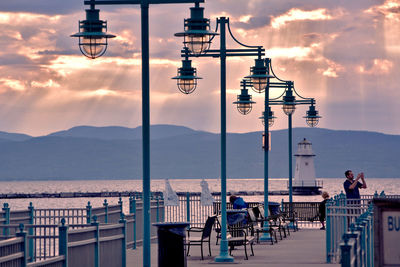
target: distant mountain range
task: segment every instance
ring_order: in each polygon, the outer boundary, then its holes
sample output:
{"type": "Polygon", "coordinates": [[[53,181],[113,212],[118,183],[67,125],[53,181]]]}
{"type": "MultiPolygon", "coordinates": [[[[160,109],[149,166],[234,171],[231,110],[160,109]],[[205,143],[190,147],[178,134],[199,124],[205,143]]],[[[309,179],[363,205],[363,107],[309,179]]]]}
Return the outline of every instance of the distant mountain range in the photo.
{"type": "MultiPolygon", "coordinates": [[[[141,179],[142,175],[141,128],[79,126],[66,130],[39,137],[13,133],[0,132],[0,180],[40,180],[77,179],[141,179]]],[[[355,172],[364,171],[368,177],[381,178],[393,178],[400,177],[400,166],[397,153],[400,149],[400,136],[362,131],[343,131],[314,128],[294,128],[293,133],[293,153],[297,151],[297,143],[305,138],[312,142],[315,155],[316,176],[321,178],[342,177],[345,170],[351,169],[355,172]]],[[[220,174],[220,138],[218,134],[194,130],[186,127],[170,125],[152,125],[151,130],[151,177],[156,179],[161,178],[218,178],[220,174]]],[[[227,137],[227,173],[229,178],[262,178],[264,164],[261,143],[261,132],[239,133],[229,133],[227,137]]],[[[272,148],[269,159],[270,178],[288,177],[288,141],[287,130],[280,130],[271,132],[272,148]]]]}

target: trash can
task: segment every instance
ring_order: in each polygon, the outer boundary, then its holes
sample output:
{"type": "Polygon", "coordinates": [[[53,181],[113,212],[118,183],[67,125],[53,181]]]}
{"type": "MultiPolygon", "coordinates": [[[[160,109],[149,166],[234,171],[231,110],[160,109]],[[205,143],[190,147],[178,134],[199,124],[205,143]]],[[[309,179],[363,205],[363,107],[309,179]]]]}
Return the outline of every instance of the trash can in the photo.
{"type": "Polygon", "coordinates": [[[280,213],[281,213],[280,207],[280,203],[276,202],[268,202],[269,211],[271,215],[276,215],[280,213]]]}
{"type": "Polygon", "coordinates": [[[173,266],[180,267],[186,267],[187,265],[185,245],[186,229],[190,224],[185,222],[172,222],[170,223],[154,223],[153,225],[157,227],[158,243],[158,266],[161,267],[173,266]]]}

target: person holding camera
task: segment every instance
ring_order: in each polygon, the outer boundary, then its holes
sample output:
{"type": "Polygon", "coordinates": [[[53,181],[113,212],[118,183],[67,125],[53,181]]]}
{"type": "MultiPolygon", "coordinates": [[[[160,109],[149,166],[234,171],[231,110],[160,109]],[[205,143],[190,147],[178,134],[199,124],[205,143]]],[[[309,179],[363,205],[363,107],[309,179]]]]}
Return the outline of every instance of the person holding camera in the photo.
{"type": "Polygon", "coordinates": [[[359,200],[360,196],[359,189],[366,189],[367,185],[365,181],[364,173],[362,172],[358,174],[356,179],[354,179],[354,175],[352,171],[348,169],[345,173],[346,178],[347,178],[343,185],[345,190],[347,199],[352,199],[359,200]],[[358,181],[361,179],[362,182],[358,181]]]}

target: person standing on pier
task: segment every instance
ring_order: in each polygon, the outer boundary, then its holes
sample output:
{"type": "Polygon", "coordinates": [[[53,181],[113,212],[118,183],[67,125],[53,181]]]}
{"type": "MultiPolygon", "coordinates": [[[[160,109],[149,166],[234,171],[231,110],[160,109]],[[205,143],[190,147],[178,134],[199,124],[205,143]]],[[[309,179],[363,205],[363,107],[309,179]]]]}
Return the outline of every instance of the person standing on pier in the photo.
{"type": "Polygon", "coordinates": [[[323,201],[319,203],[319,219],[321,223],[322,227],[320,228],[321,230],[325,230],[325,226],[326,210],[326,203],[329,198],[329,196],[328,192],[324,191],[322,194],[323,201]]]}
{"type": "Polygon", "coordinates": [[[346,194],[347,199],[352,200],[360,200],[360,196],[359,189],[366,189],[367,185],[365,181],[364,173],[362,172],[358,174],[356,179],[354,179],[353,171],[349,170],[348,169],[345,173],[346,178],[347,178],[345,182],[344,183],[344,187],[346,194]],[[362,183],[358,181],[361,179],[362,183]]]}

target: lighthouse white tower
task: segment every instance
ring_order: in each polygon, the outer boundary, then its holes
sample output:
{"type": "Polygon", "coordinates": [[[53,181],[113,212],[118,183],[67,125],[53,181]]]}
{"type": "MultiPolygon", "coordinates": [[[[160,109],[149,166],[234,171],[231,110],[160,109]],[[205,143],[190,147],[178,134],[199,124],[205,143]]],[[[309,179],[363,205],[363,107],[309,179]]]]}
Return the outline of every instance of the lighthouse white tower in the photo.
{"type": "Polygon", "coordinates": [[[322,187],[322,181],[317,181],[315,177],[315,173],[314,160],[315,155],[312,149],[312,145],[309,141],[304,138],[304,140],[298,143],[298,149],[295,155],[296,159],[295,175],[292,186],[293,194],[300,195],[308,195],[319,194],[321,193],[319,189],[322,187]]]}

